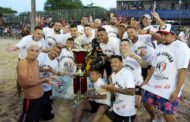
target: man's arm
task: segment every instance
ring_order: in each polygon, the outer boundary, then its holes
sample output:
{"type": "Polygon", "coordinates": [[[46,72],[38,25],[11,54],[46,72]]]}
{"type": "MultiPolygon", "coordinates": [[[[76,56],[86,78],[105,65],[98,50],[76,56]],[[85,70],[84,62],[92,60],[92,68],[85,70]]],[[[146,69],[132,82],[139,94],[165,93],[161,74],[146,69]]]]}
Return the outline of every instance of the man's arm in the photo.
{"type": "Polygon", "coordinates": [[[32,81],[29,79],[28,68],[28,63],[26,61],[22,60],[18,62],[17,69],[17,76],[19,81],[19,85],[20,84],[22,88],[26,88],[36,86],[42,83],[47,82],[48,79],[46,78],[36,80],[32,81]]]}
{"type": "Polygon", "coordinates": [[[123,89],[114,87],[114,85],[112,84],[108,85],[105,85],[100,87],[111,92],[117,92],[122,94],[131,95],[133,95],[131,96],[135,95],[135,88],[131,88],[123,89]]]}
{"type": "Polygon", "coordinates": [[[186,68],[181,68],[183,69],[178,69],[177,78],[176,88],[174,92],[171,94],[170,99],[172,101],[176,100],[177,97],[181,89],[182,85],[183,85],[187,70],[186,68]]]}
{"type": "Polygon", "coordinates": [[[17,51],[19,48],[15,45],[10,45],[12,46],[8,45],[9,46],[5,49],[8,51],[17,51]]]}
{"type": "Polygon", "coordinates": [[[147,68],[148,65],[147,62],[142,59],[135,54],[132,54],[131,57],[132,58],[136,60],[140,65],[142,68],[147,68]]]}
{"type": "Polygon", "coordinates": [[[150,70],[147,75],[147,76],[144,81],[141,85],[142,86],[148,83],[148,82],[152,76],[152,75],[154,72],[155,69],[152,65],[150,69],[150,70]]]}

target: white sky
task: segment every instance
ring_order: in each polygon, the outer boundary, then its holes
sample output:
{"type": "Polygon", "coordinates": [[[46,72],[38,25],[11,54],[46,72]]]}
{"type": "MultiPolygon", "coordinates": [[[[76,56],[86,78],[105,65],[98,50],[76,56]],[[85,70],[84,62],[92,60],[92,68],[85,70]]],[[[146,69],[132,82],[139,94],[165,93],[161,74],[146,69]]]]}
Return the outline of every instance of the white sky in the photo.
{"type": "MultiPolygon", "coordinates": [[[[0,0],[1,4],[0,5],[1,7],[5,7],[10,8],[19,12],[30,11],[31,9],[31,0],[0,0]]],[[[99,6],[103,7],[107,9],[116,7],[116,0],[81,0],[85,6],[86,5],[89,4],[93,2],[95,6],[99,6]]],[[[47,1],[45,0],[36,0],[36,7],[37,11],[39,10],[43,10],[44,4],[47,1]]]]}

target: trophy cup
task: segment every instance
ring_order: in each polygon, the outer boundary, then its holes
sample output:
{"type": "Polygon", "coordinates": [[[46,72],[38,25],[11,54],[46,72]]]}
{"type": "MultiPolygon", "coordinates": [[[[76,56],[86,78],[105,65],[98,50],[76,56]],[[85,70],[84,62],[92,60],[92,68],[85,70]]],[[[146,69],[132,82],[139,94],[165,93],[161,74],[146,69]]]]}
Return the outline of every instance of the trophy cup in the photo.
{"type": "Polygon", "coordinates": [[[74,48],[73,53],[74,51],[75,62],[77,66],[77,70],[75,74],[73,79],[73,83],[75,98],[74,97],[75,101],[75,102],[79,102],[86,92],[87,90],[87,79],[83,70],[84,69],[83,66],[84,62],[85,64],[85,60],[87,52],[84,50],[75,50],[74,48]]]}

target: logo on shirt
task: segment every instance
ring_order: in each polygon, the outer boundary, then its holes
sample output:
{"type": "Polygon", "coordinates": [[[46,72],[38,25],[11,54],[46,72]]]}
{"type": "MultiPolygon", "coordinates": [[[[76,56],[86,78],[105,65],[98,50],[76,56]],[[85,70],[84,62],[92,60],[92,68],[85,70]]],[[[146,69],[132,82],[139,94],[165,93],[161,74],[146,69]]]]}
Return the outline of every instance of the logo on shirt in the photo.
{"type": "Polygon", "coordinates": [[[165,62],[159,62],[158,64],[157,62],[156,69],[156,70],[160,72],[161,74],[164,70],[165,72],[166,66],[167,68],[167,63],[165,62]]]}

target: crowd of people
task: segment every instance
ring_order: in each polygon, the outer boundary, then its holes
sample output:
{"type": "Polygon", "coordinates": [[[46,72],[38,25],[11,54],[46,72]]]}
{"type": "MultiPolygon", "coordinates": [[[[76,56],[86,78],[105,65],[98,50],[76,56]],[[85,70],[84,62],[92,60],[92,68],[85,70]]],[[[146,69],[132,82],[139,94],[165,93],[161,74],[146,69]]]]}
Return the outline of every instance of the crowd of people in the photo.
{"type": "MultiPolygon", "coordinates": [[[[96,95],[93,100],[85,98],[80,104],[75,113],[72,117],[74,122],[81,122],[85,112],[95,113],[92,119],[93,122],[99,122],[105,115],[111,122],[132,122],[136,121],[140,122],[140,116],[143,105],[150,116],[152,122],[155,118],[154,110],[157,109],[161,111],[166,122],[176,122],[176,109],[179,103],[190,58],[190,50],[186,43],[178,39],[175,28],[170,24],[166,24],[154,10],[151,14],[145,14],[139,21],[132,17],[127,23],[119,22],[115,16],[110,16],[110,23],[104,23],[99,19],[95,19],[92,23],[87,16],[82,17],[80,25],[72,24],[67,24],[63,25],[61,21],[49,22],[49,26],[44,28],[37,26],[32,34],[23,37],[17,44],[7,47],[7,51],[14,51],[19,50],[17,69],[18,88],[24,93],[23,108],[23,113],[19,121],[22,122],[30,122],[42,120],[50,120],[55,117],[52,106],[53,102],[52,90],[53,86],[60,85],[54,74],[73,76],[76,72],[77,68],[73,49],[82,50],[88,52],[95,51],[100,58],[95,58],[90,65],[89,74],[86,74],[92,82],[94,87],[86,92],[90,94],[96,95]],[[158,26],[151,25],[152,17],[157,21],[158,26]]],[[[72,80],[66,82],[73,82],[72,80]]]]}

